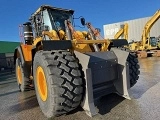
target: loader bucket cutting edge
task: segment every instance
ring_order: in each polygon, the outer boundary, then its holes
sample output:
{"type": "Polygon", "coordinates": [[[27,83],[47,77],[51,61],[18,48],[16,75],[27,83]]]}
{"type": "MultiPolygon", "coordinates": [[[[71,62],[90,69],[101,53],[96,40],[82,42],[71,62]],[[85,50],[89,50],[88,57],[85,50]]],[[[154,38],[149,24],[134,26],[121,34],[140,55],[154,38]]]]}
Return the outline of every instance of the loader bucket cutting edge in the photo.
{"type": "Polygon", "coordinates": [[[127,62],[127,58],[129,54],[129,52],[123,51],[115,48],[111,50],[113,51],[88,53],[84,54],[76,51],[74,52],[76,56],[79,60],[79,62],[82,66],[82,69],[84,73],[85,85],[85,93],[83,101],[81,105],[88,115],[92,117],[93,116],[97,114],[98,112],[95,107],[94,101],[95,99],[111,93],[116,93],[121,96],[126,97],[124,98],[130,99],[129,93],[128,90],[130,88],[129,73],[129,67],[127,62]]]}

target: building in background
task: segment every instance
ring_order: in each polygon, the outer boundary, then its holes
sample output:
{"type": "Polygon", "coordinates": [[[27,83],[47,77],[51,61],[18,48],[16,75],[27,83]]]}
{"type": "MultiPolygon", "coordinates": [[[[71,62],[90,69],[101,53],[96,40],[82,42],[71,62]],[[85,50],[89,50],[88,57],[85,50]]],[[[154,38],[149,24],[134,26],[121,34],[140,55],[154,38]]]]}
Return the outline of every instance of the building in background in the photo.
{"type": "Polygon", "coordinates": [[[0,41],[0,70],[11,69],[13,69],[14,65],[13,61],[14,61],[13,57],[14,55],[14,51],[17,46],[19,46],[20,43],[18,42],[14,42],[0,41]]]}
{"type": "MultiPolygon", "coordinates": [[[[107,38],[114,39],[114,35],[118,32],[122,25],[125,25],[123,24],[128,23],[128,41],[131,42],[132,40],[136,41],[140,41],[141,39],[142,34],[144,27],[147,22],[151,17],[144,17],[146,18],[142,18],[131,20],[120,22],[109,24],[103,25],[104,33],[104,37],[107,38]]],[[[153,26],[150,31],[150,37],[158,37],[160,34],[160,20],[158,20],[153,26]]],[[[123,37],[124,36],[120,37],[122,39],[123,37]]]]}

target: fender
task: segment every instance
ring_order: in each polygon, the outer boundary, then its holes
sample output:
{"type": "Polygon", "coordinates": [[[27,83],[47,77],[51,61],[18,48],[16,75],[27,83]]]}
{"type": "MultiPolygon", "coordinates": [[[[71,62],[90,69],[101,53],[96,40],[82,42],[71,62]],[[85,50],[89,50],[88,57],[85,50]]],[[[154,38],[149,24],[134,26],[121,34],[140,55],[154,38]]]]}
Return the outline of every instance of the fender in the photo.
{"type": "Polygon", "coordinates": [[[25,61],[24,58],[22,51],[20,46],[19,46],[15,48],[14,53],[14,64],[16,64],[16,59],[19,58],[20,58],[23,65],[25,61]]]}
{"type": "Polygon", "coordinates": [[[16,63],[16,59],[19,57],[21,60],[22,65],[23,67],[25,63],[29,64],[27,63],[32,63],[32,47],[34,46],[30,45],[21,45],[17,47],[14,52],[14,65],[16,63]]]}

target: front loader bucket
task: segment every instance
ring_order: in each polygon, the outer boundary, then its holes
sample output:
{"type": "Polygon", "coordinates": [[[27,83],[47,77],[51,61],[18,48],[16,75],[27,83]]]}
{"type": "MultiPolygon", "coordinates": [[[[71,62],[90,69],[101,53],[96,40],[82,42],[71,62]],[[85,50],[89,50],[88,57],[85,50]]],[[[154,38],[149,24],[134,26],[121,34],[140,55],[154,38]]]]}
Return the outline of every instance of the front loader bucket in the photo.
{"type": "Polygon", "coordinates": [[[75,51],[75,54],[78,59],[79,59],[79,63],[82,65],[82,69],[84,73],[84,76],[86,87],[84,99],[81,105],[82,107],[86,112],[89,116],[93,116],[97,114],[97,111],[94,104],[94,100],[102,96],[112,93],[117,93],[122,96],[128,99],[130,99],[129,93],[128,90],[130,88],[129,73],[129,69],[128,62],[126,61],[129,54],[129,52],[123,51],[115,48],[110,51],[102,52],[95,52],[85,53],[85,54],[75,51]]]}

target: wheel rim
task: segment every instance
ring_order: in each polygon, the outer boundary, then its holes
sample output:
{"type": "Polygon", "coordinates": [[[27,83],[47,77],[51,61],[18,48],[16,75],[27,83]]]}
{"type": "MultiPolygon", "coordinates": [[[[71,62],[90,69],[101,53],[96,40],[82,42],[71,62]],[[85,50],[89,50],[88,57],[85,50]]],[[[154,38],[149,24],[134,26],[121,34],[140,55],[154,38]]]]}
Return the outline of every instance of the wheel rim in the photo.
{"type": "Polygon", "coordinates": [[[40,98],[43,100],[41,101],[46,101],[47,97],[47,93],[48,95],[47,90],[47,84],[44,72],[42,68],[42,67],[39,66],[37,69],[36,77],[37,79],[37,84],[38,92],[40,96],[40,98]]]}
{"type": "Polygon", "coordinates": [[[17,75],[18,83],[21,84],[22,84],[22,72],[20,66],[18,66],[17,69],[17,75]]]}

